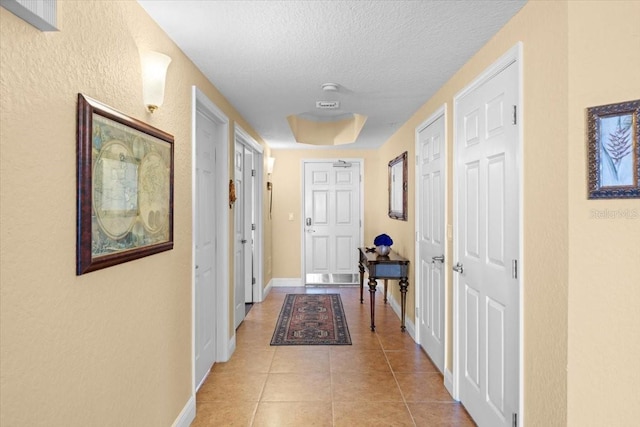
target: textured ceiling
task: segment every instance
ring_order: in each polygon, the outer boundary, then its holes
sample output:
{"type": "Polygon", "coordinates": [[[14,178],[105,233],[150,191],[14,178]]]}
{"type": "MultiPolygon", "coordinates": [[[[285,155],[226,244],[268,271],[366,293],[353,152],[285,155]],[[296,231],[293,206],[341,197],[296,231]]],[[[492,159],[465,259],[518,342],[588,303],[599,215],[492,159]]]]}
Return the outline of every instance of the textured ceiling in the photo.
{"type": "Polygon", "coordinates": [[[138,0],[142,6],[272,148],[316,148],[308,145],[296,143],[287,121],[287,116],[295,114],[326,119],[332,114],[358,113],[369,117],[357,141],[339,148],[374,148],[380,146],[516,13],[526,4],[523,0],[393,1],[179,1],[138,0]],[[317,111],[315,105],[318,100],[340,101],[340,110],[317,111]],[[338,92],[324,92],[320,86],[328,81],[339,85],[338,92]]]}

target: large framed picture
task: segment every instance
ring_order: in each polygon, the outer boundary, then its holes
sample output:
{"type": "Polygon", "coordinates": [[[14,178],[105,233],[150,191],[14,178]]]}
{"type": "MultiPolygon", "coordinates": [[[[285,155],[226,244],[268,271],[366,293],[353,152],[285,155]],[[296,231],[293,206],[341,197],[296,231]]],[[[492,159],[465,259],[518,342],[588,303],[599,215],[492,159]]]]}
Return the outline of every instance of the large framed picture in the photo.
{"type": "Polygon", "coordinates": [[[79,94],[77,110],[77,252],[76,275],[82,274],[172,249],[173,245],[173,212],[174,142],[173,136],[127,116],[83,94],[79,94]]]}
{"type": "Polygon", "coordinates": [[[640,198],[640,124],[638,119],[640,114],[640,99],[621,103],[592,107],[587,109],[588,141],[588,199],[640,198]]]}

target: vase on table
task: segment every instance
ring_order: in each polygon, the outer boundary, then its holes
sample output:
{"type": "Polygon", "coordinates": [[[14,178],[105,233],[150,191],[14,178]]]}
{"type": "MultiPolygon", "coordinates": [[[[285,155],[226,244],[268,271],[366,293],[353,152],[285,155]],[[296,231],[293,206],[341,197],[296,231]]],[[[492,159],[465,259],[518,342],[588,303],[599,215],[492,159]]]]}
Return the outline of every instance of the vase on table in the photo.
{"type": "Polygon", "coordinates": [[[377,247],[376,245],[376,250],[377,254],[381,256],[388,256],[391,250],[390,246],[384,245],[378,245],[377,247]]]}

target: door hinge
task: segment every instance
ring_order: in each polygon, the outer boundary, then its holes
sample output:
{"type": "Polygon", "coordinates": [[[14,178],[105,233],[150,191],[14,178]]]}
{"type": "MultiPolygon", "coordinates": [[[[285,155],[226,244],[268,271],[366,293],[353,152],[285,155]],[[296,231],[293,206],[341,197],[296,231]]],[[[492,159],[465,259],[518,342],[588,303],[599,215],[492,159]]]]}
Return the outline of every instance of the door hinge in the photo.
{"type": "Polygon", "coordinates": [[[251,230],[254,231],[256,230],[256,224],[251,224],[251,230]]]}
{"type": "Polygon", "coordinates": [[[419,309],[417,306],[415,309],[415,318],[418,319],[419,317],[419,309]]]}
{"type": "Polygon", "coordinates": [[[420,165],[419,164],[419,155],[416,154],[416,166],[420,165]]]}
{"type": "Polygon", "coordinates": [[[254,276],[252,279],[252,285],[255,285],[256,283],[256,279],[254,276]]]}
{"type": "Polygon", "coordinates": [[[518,261],[516,260],[512,260],[512,277],[513,279],[517,279],[518,277],[518,261]]]}
{"type": "Polygon", "coordinates": [[[256,171],[257,170],[253,169],[251,171],[251,176],[254,177],[256,176],[256,171]]]}
{"type": "Polygon", "coordinates": [[[512,416],[512,427],[517,427],[518,425],[518,418],[517,413],[513,413],[512,416]]]}
{"type": "Polygon", "coordinates": [[[512,124],[515,125],[517,124],[517,106],[515,105],[513,105],[513,113],[512,124]]]}

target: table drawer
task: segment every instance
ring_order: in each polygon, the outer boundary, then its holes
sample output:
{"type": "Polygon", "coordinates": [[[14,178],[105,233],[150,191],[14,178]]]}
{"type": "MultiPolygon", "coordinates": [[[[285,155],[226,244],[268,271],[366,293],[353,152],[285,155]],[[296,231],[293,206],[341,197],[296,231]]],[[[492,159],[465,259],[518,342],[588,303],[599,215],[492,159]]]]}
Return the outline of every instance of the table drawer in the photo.
{"type": "Polygon", "coordinates": [[[369,266],[369,275],[372,277],[379,278],[398,279],[406,276],[406,265],[396,264],[375,264],[369,266]]]}

